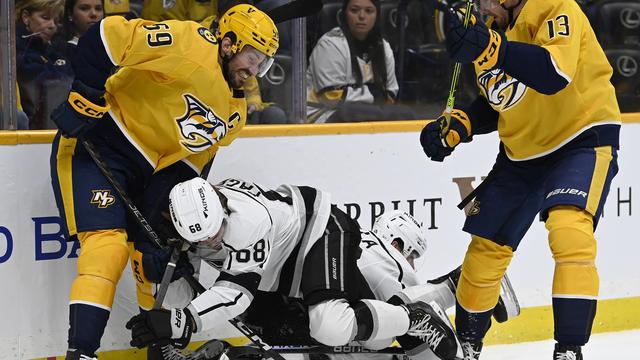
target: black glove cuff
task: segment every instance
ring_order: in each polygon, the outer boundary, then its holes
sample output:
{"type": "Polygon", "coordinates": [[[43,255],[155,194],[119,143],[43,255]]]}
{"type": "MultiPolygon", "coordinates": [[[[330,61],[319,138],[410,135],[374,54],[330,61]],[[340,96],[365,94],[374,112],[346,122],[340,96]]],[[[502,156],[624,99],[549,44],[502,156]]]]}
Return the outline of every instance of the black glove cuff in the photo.
{"type": "Polygon", "coordinates": [[[78,93],[88,100],[97,105],[105,106],[106,102],[104,96],[105,91],[93,88],[85,84],[79,80],[74,80],[72,86],[72,90],[78,93]]]}

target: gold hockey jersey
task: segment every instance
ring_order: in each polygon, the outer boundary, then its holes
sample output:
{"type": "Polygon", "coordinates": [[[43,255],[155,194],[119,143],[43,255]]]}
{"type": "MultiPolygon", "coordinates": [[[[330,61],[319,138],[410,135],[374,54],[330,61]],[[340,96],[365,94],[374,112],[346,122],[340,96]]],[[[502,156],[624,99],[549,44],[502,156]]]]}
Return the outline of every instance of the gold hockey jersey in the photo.
{"type": "Polygon", "coordinates": [[[192,21],[170,21],[159,23],[139,19],[128,21],[121,17],[116,16],[107,18],[101,22],[100,34],[105,48],[112,63],[119,67],[116,73],[107,79],[105,97],[111,108],[109,112],[123,133],[157,171],[183,159],[197,171],[201,171],[203,166],[211,159],[219,147],[230,144],[246,122],[246,103],[242,91],[231,89],[225,79],[218,61],[218,42],[209,30],[192,21]]]}
{"type": "Polygon", "coordinates": [[[482,72],[476,67],[477,83],[483,96],[499,114],[498,131],[507,155],[513,160],[526,160],[540,157],[555,151],[587,129],[601,124],[620,124],[621,119],[614,88],[610,82],[612,69],[586,17],[574,0],[528,0],[513,26],[505,32],[508,40],[540,45],[550,53],[557,73],[568,81],[568,86],[553,95],[545,95],[529,88],[499,68],[482,72]]]}

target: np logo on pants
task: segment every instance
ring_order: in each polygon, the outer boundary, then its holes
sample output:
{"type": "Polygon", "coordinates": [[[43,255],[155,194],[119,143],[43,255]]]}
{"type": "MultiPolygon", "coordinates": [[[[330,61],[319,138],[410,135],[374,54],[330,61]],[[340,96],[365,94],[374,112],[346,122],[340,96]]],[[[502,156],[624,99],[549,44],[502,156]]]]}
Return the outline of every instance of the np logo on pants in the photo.
{"type": "Polygon", "coordinates": [[[93,195],[90,203],[95,204],[100,208],[106,208],[115,202],[115,196],[111,195],[110,190],[92,190],[93,195]]]}

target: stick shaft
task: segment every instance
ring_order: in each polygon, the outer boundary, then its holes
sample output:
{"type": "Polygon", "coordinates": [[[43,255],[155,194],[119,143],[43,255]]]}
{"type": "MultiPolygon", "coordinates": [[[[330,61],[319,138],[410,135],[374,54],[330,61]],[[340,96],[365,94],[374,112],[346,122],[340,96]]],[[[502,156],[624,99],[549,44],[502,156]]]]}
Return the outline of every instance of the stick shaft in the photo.
{"type": "MultiPolygon", "coordinates": [[[[280,360],[286,360],[281,355],[274,351],[272,347],[262,340],[252,329],[247,326],[237,317],[228,320],[235,327],[244,335],[263,352],[267,359],[280,360]]],[[[199,294],[200,294],[207,290],[191,274],[186,274],[184,277],[191,287],[199,294]]]]}
{"type": "MultiPolygon", "coordinates": [[[[458,82],[461,70],[462,64],[457,61],[454,66],[450,88],[448,96],[444,113],[445,121],[441,130],[441,137],[444,138],[448,132],[450,127],[451,119],[451,114],[453,110],[455,102],[455,94],[458,86],[458,82]]],[[[474,2],[471,0],[466,0],[466,8],[464,21],[463,23],[465,28],[469,27],[474,2]]]]}
{"type": "Polygon", "coordinates": [[[139,210],[128,196],[125,191],[112,172],[98,151],[90,140],[82,140],[83,145],[93,160],[96,165],[114,188],[126,206],[128,210],[134,217],[149,239],[153,241],[158,247],[162,248],[166,247],[139,210]]]}

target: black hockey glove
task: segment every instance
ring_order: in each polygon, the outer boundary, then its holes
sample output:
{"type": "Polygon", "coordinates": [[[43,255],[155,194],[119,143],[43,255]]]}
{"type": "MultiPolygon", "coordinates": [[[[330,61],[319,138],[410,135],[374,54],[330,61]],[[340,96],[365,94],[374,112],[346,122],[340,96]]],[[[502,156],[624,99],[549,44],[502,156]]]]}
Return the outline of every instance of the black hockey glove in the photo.
{"type": "Polygon", "coordinates": [[[63,136],[73,138],[82,137],[92,128],[97,124],[98,120],[105,115],[109,108],[104,99],[104,91],[92,88],[86,85],[77,79],[73,84],[68,100],[59,105],[51,114],[51,118],[58,127],[63,136]]]}
{"type": "Polygon", "coordinates": [[[442,131],[446,120],[444,115],[442,115],[434,121],[427,124],[423,129],[420,136],[420,141],[424,152],[431,160],[441,162],[452,153],[455,147],[461,142],[467,142],[471,141],[471,124],[469,119],[465,112],[458,109],[453,109],[451,116],[449,129],[443,136],[442,131]]]}
{"type": "Polygon", "coordinates": [[[447,50],[452,59],[463,64],[467,64],[474,63],[479,66],[481,70],[488,70],[501,66],[506,52],[506,47],[508,42],[503,32],[490,29],[481,21],[477,21],[472,14],[468,28],[465,28],[463,21],[464,17],[464,9],[459,9],[456,11],[450,10],[448,20],[449,20],[446,32],[446,44],[447,50]]]}
{"type": "Polygon", "coordinates": [[[126,323],[126,328],[131,330],[132,339],[129,345],[139,348],[143,348],[152,344],[159,345],[165,345],[169,344],[181,349],[185,348],[188,344],[195,326],[193,317],[188,309],[173,309],[169,310],[161,309],[144,312],[133,317],[126,323]]]}
{"type": "MultiPolygon", "coordinates": [[[[145,241],[135,242],[135,249],[142,253],[142,267],[145,277],[150,281],[156,283],[160,283],[167,266],[172,251],[171,247],[162,250],[155,245],[145,241]]],[[[187,252],[181,252],[180,257],[176,265],[171,281],[174,281],[186,275],[194,275],[194,270],[193,266],[189,260],[187,252]]]]}

